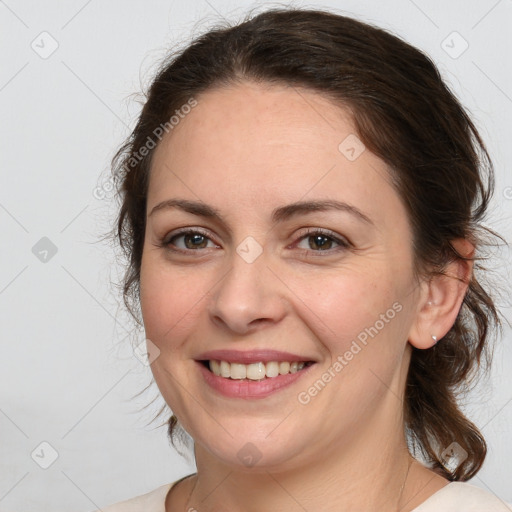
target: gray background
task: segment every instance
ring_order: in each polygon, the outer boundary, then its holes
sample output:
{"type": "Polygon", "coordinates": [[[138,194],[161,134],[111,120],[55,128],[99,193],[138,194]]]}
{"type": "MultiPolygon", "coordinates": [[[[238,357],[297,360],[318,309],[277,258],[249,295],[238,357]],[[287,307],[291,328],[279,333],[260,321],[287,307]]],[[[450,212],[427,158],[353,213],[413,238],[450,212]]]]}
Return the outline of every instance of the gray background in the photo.
{"type": "MultiPolygon", "coordinates": [[[[0,174],[0,220],[2,239],[0,254],[1,389],[0,394],[0,511],[85,511],[146,492],[195,470],[169,446],[161,420],[149,421],[163,403],[154,384],[137,398],[133,396],[151,382],[151,372],[132,355],[131,340],[144,339],[143,333],[134,333],[113,284],[121,275],[114,248],[97,240],[111,225],[116,206],[109,191],[108,164],[115,150],[134,124],[140,105],[133,96],[149,79],[166,50],[224,17],[237,21],[248,8],[274,3],[217,0],[161,1],[82,0],[45,2],[0,0],[0,174]]],[[[511,0],[436,0],[340,1],[292,5],[332,7],[395,32],[430,55],[473,116],[493,156],[497,172],[497,190],[489,223],[510,241],[512,202],[512,129],[511,0]]],[[[483,469],[470,483],[487,489],[512,503],[512,363],[511,332],[508,326],[496,352],[493,376],[472,395],[467,409],[488,440],[490,453],[483,469]]],[[[496,269],[492,278],[507,291],[510,275],[510,254],[502,250],[490,266],[496,269]]],[[[504,316],[511,319],[510,298],[505,292],[499,300],[504,316]]]]}

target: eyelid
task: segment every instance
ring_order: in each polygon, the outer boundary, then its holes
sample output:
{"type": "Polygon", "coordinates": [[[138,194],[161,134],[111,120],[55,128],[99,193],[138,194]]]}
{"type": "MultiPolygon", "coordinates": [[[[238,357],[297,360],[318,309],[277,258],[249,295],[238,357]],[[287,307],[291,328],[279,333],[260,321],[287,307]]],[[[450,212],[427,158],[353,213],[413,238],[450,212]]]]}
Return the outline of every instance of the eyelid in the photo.
{"type": "Polygon", "coordinates": [[[197,227],[187,227],[179,228],[168,233],[163,237],[164,242],[166,243],[173,238],[180,235],[194,233],[198,233],[206,237],[210,238],[211,234],[203,228],[197,227]]]}
{"type": "Polygon", "coordinates": [[[351,244],[348,239],[344,236],[340,235],[337,233],[326,228],[314,227],[306,227],[304,232],[300,234],[299,238],[303,238],[308,235],[317,234],[322,234],[330,237],[343,243],[351,244]]]}

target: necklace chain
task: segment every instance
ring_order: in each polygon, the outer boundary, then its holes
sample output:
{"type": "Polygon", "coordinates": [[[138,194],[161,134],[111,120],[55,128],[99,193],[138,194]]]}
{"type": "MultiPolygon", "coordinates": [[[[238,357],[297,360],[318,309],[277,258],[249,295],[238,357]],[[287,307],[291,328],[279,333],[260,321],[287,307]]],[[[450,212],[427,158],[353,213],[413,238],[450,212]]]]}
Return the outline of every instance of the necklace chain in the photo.
{"type": "Polygon", "coordinates": [[[408,477],[410,469],[414,460],[411,458],[409,458],[408,466],[405,478],[400,490],[399,496],[397,504],[397,512],[401,511],[400,504],[408,477]]]}

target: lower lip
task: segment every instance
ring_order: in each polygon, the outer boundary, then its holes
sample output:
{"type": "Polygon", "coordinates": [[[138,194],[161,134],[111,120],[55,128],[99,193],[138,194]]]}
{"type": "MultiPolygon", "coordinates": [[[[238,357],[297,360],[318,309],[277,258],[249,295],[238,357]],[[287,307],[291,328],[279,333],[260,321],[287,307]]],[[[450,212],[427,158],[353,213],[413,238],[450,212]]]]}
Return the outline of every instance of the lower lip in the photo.
{"type": "Polygon", "coordinates": [[[265,379],[260,381],[242,380],[233,379],[217,376],[209,370],[201,363],[197,362],[199,369],[207,384],[216,391],[222,395],[232,398],[240,398],[244,399],[263,398],[267,397],[276,392],[289,386],[307,373],[315,364],[308,366],[297,372],[265,379]]]}

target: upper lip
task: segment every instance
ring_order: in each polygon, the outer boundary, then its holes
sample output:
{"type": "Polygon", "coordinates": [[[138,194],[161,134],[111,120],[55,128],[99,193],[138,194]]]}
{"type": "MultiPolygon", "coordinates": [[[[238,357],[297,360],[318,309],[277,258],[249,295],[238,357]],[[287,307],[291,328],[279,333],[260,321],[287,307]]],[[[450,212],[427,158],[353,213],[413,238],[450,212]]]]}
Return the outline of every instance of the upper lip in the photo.
{"type": "Polygon", "coordinates": [[[203,353],[198,356],[195,360],[213,360],[224,361],[232,363],[250,364],[253,363],[261,362],[265,363],[274,361],[281,362],[290,361],[288,362],[314,361],[310,357],[293,354],[288,352],[265,349],[253,350],[249,351],[229,350],[214,350],[203,353]]]}

